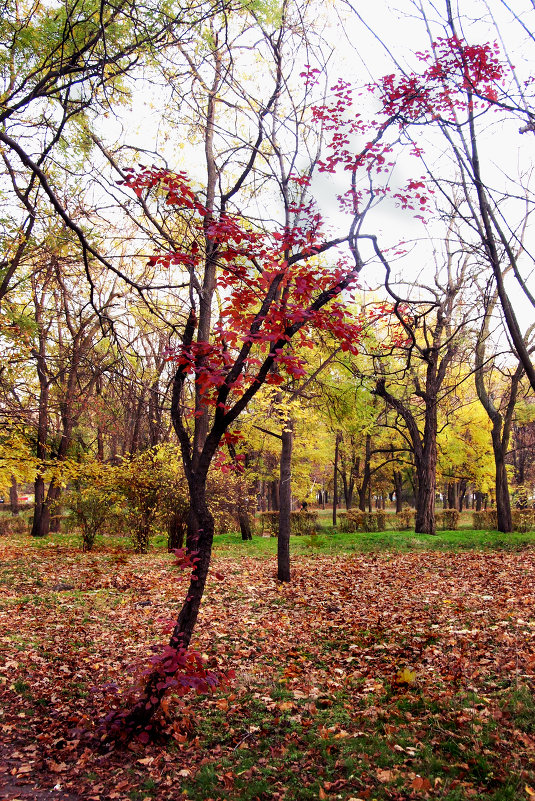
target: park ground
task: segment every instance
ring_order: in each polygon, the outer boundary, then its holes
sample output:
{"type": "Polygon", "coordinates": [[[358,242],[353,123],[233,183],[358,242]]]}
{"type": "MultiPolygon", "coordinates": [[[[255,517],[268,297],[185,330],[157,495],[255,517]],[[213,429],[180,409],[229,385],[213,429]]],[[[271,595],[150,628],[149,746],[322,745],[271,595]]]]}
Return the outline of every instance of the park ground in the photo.
{"type": "Polygon", "coordinates": [[[89,737],[115,697],[124,698],[149,661],[153,644],[164,642],[187,582],[161,544],[139,557],[118,540],[98,540],[95,552],[82,553],[75,538],[57,534],[38,542],[23,534],[0,539],[0,637],[3,665],[0,688],[0,798],[12,801],[101,801],[206,801],[270,799],[368,799],[514,800],[535,798],[535,535],[507,535],[485,532],[445,532],[434,538],[405,533],[340,535],[327,531],[317,536],[292,538],[292,583],[283,586],[276,581],[275,540],[257,537],[245,544],[235,534],[217,538],[213,568],[194,642],[209,664],[235,674],[212,694],[166,701],[161,742],[105,753],[89,737]]]}

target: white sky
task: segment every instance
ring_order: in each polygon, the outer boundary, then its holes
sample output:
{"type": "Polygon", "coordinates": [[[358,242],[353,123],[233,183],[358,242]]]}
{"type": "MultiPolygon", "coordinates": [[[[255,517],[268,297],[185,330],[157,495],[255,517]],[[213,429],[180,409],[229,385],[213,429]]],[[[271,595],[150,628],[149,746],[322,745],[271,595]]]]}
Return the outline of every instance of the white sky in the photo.
{"type": "MultiPolygon", "coordinates": [[[[359,87],[373,78],[397,70],[394,60],[407,69],[418,69],[415,51],[428,49],[429,41],[417,11],[417,3],[410,0],[362,2],[354,1],[355,6],[369,30],[359,21],[342,0],[335,0],[322,6],[327,15],[326,35],[334,49],[330,70],[334,82],[339,75],[359,87]]],[[[180,135],[167,137],[161,118],[161,98],[140,80],[131,111],[125,109],[120,124],[108,121],[105,127],[107,137],[120,136],[120,126],[124,126],[127,140],[132,144],[161,153],[167,157],[172,168],[185,169],[195,178],[195,164],[204,162],[180,135]]],[[[513,23],[504,0],[461,0],[466,38],[472,42],[495,41],[500,35],[521,79],[533,73],[535,48],[527,32],[517,23],[513,23]],[[488,21],[489,6],[499,24],[498,32],[488,21]]],[[[386,246],[391,246],[400,240],[417,242],[411,258],[402,265],[403,274],[413,279],[426,269],[432,254],[430,239],[443,237],[444,227],[430,224],[427,228],[387,200],[369,219],[366,229],[378,233],[386,246]]],[[[531,171],[535,141],[532,134],[519,135],[517,120],[504,126],[497,119],[490,128],[483,150],[487,173],[499,188],[514,187],[508,176],[526,175],[531,171]]],[[[336,213],[335,194],[347,187],[347,176],[321,176],[314,185],[315,193],[327,218],[336,226],[347,227],[347,222],[336,213]]],[[[511,292],[520,321],[524,329],[534,320],[535,312],[511,284],[511,292]]],[[[394,189],[410,177],[417,177],[424,171],[411,163],[400,162],[393,177],[394,189]]],[[[535,13],[529,0],[511,0],[515,10],[525,16],[527,30],[535,30],[535,13]]],[[[425,132],[430,160],[440,164],[443,142],[425,132]]],[[[369,269],[363,279],[371,286],[380,283],[383,276],[369,269]]],[[[372,98],[364,94],[362,113],[373,113],[372,98]]],[[[535,254],[535,238],[530,235],[525,242],[535,254]]],[[[510,208],[508,214],[522,214],[522,209],[510,208]]],[[[441,35],[440,27],[435,27],[433,37],[441,35]]],[[[445,0],[438,0],[437,5],[442,10],[445,0]]]]}

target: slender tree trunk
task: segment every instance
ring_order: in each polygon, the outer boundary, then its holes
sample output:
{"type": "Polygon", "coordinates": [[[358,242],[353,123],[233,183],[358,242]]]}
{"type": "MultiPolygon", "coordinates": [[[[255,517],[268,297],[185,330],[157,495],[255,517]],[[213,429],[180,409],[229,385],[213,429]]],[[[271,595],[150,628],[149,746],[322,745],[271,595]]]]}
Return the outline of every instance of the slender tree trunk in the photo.
{"type": "Polygon", "coordinates": [[[512,531],[512,519],[508,481],[505,462],[505,454],[502,439],[502,433],[501,416],[493,422],[492,432],[492,440],[495,464],[496,476],[496,492],[497,526],[499,532],[508,533],[512,531]]]}
{"type": "Polygon", "coordinates": [[[336,433],[335,444],[334,466],[333,485],[333,497],[332,520],[333,526],[335,527],[337,523],[338,490],[338,471],[339,453],[339,449],[341,438],[341,433],[336,433]]]}
{"type": "MultiPolygon", "coordinates": [[[[190,487],[190,497],[191,507],[195,509],[194,517],[196,530],[192,537],[197,560],[185,599],[170,640],[169,647],[179,653],[188,648],[198,615],[210,564],[214,533],[214,520],[207,506],[205,496],[206,476],[192,476],[190,487]]],[[[118,716],[115,722],[119,731],[138,732],[146,729],[159,706],[164,695],[169,688],[169,682],[180,668],[178,664],[174,670],[166,669],[164,673],[156,667],[148,677],[144,690],[137,702],[128,712],[118,716]]],[[[109,732],[114,735],[113,723],[109,732]]]]}
{"type": "Polygon", "coordinates": [[[252,530],[250,518],[248,514],[245,509],[240,506],[238,513],[238,517],[241,531],[242,541],[252,540],[252,530]]]}
{"type": "Polygon", "coordinates": [[[278,579],[282,582],[290,582],[290,539],[291,517],[291,462],[293,443],[293,425],[289,416],[284,425],[282,433],[282,445],[280,463],[279,521],[277,554],[278,566],[278,579]]]}
{"type": "Polygon", "coordinates": [[[10,495],[11,515],[19,515],[18,490],[17,480],[14,475],[11,476],[10,495]]]}
{"type": "Polygon", "coordinates": [[[371,436],[368,434],[365,441],[365,455],[362,482],[358,488],[359,502],[359,510],[364,512],[366,509],[366,500],[371,504],[370,495],[371,467],[371,436]]]}
{"type": "Polygon", "coordinates": [[[401,471],[394,471],[393,474],[394,482],[394,486],[396,501],[396,513],[401,513],[403,506],[403,480],[401,471]]]}

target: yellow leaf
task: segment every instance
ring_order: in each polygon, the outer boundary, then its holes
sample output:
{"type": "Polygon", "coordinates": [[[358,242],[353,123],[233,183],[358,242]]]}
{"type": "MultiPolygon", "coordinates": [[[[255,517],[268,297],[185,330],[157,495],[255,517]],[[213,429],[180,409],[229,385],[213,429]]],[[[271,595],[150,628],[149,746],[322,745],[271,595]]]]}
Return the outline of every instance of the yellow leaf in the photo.
{"type": "Polygon", "coordinates": [[[411,671],[407,668],[398,671],[396,675],[395,680],[397,684],[408,684],[406,685],[414,684],[416,680],[416,672],[411,671]]]}

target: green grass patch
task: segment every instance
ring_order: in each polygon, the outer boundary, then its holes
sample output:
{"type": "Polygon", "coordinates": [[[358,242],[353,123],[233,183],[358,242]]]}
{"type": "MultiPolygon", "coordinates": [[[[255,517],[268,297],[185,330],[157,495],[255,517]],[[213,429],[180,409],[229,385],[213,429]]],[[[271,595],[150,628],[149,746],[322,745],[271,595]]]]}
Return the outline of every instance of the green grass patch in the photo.
{"type": "MultiPolygon", "coordinates": [[[[442,531],[433,536],[403,531],[392,531],[372,533],[340,533],[333,529],[330,533],[321,533],[314,536],[292,536],[290,548],[292,554],[297,555],[331,554],[342,553],[401,552],[430,550],[441,551],[518,550],[535,547],[535,532],[506,534],[492,531],[476,531],[469,529],[457,531],[442,531]]],[[[255,536],[251,541],[243,542],[239,534],[230,533],[216,536],[214,540],[214,552],[219,555],[236,556],[246,553],[251,556],[260,557],[271,557],[277,554],[277,538],[255,536]]]]}

